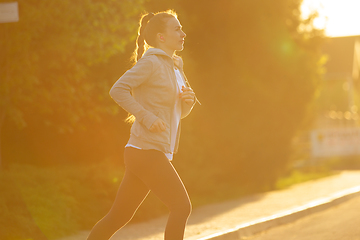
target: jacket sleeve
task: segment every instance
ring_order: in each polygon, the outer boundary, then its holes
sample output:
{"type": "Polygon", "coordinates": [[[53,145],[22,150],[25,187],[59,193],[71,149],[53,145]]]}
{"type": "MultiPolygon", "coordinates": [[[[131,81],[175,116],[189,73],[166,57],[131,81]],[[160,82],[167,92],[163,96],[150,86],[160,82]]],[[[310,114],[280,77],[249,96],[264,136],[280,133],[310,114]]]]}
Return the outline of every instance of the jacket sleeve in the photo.
{"type": "Polygon", "coordinates": [[[145,125],[149,129],[154,122],[158,117],[154,114],[146,109],[139,103],[135,100],[131,93],[132,89],[137,87],[149,78],[153,71],[153,62],[148,58],[141,58],[132,68],[124,73],[115,83],[112,87],[110,91],[110,95],[115,102],[119,105],[126,111],[135,116],[136,120],[145,125]]]}

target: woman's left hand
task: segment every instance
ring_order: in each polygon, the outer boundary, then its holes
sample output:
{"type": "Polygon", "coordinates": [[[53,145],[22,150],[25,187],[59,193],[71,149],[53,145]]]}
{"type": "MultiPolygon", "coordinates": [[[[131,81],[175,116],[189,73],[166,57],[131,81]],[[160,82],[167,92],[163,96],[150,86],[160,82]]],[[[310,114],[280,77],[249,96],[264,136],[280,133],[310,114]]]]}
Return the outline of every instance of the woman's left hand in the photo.
{"type": "Polygon", "coordinates": [[[180,94],[180,98],[186,103],[191,106],[192,105],[194,104],[195,100],[195,94],[193,90],[189,87],[187,87],[183,86],[182,88],[182,92],[180,94]]]}

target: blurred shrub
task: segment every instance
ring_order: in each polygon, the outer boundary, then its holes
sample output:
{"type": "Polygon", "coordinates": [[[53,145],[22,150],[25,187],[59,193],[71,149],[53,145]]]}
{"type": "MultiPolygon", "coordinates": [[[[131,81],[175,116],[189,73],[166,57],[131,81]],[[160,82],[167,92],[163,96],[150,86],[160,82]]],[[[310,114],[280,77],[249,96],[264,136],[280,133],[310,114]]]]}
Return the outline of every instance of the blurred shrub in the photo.
{"type": "MultiPolygon", "coordinates": [[[[70,235],[77,231],[90,229],[99,219],[105,215],[110,208],[116,194],[118,185],[121,181],[123,174],[122,168],[106,161],[99,164],[84,166],[77,165],[45,168],[41,168],[28,165],[11,165],[9,169],[0,172],[0,211],[1,215],[0,222],[0,239],[8,240],[21,239],[55,239],[59,237],[70,235]]],[[[150,197],[139,211],[133,222],[149,219],[160,214],[165,213],[166,209],[154,196],[150,197]]]]}

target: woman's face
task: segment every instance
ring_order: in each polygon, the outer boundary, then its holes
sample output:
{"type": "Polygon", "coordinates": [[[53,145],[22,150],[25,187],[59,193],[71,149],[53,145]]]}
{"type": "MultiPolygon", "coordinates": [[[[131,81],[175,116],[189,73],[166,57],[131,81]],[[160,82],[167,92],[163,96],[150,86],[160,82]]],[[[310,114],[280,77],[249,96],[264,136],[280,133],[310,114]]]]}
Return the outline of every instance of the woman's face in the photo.
{"type": "Polygon", "coordinates": [[[183,50],[184,39],[187,35],[182,31],[182,27],[179,21],[174,16],[167,21],[167,25],[165,33],[162,33],[161,35],[163,42],[163,47],[170,51],[179,51],[183,50]]]}

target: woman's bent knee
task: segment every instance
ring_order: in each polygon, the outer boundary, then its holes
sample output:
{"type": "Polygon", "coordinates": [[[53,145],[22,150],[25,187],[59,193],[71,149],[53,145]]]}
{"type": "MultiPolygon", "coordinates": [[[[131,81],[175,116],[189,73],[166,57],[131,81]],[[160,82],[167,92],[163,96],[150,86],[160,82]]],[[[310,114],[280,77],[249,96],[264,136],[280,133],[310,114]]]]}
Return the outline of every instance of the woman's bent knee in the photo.
{"type": "Polygon", "coordinates": [[[192,209],[192,205],[190,201],[188,201],[188,203],[186,211],[189,217],[190,213],[191,215],[192,209]]]}
{"type": "Polygon", "coordinates": [[[114,212],[110,211],[105,217],[105,218],[108,223],[108,224],[113,226],[113,228],[118,229],[124,226],[125,225],[133,218],[134,214],[133,212],[114,212]]]}
{"type": "Polygon", "coordinates": [[[180,216],[184,218],[188,218],[190,215],[192,211],[192,206],[190,201],[183,201],[180,205],[180,203],[176,205],[171,208],[170,207],[170,212],[175,214],[180,217],[180,216]]]}

